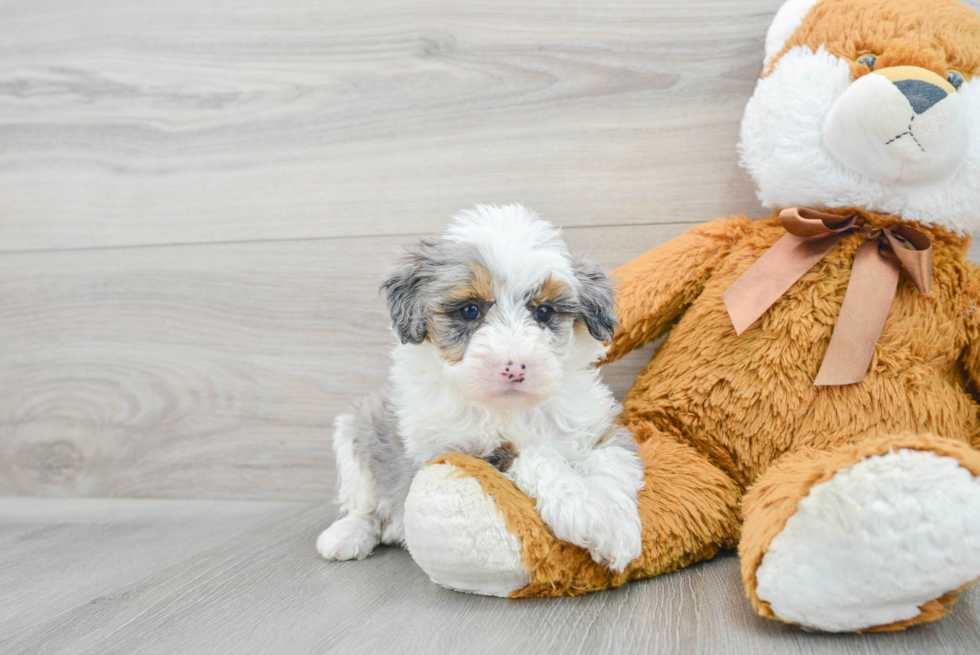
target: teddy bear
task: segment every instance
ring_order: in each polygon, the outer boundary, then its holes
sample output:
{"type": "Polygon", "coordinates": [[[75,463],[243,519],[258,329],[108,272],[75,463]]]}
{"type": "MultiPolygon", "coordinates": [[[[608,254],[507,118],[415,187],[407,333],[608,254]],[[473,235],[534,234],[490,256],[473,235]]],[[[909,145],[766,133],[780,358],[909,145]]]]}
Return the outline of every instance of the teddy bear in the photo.
{"type": "Polygon", "coordinates": [[[980,311],[980,273],[967,259],[969,237],[980,225],[980,15],[954,0],[789,0],[779,9],[766,35],[764,69],[744,113],[739,142],[740,162],[754,180],[769,218],[734,216],[702,224],[612,272],[618,286],[618,329],[608,349],[609,362],[670,332],[624,399],[621,421],[634,435],[646,468],[639,506],[643,527],[643,553],[619,574],[596,564],[582,548],[556,540],[527,497],[484,461],[458,454],[443,456],[417,473],[406,504],[406,542],[414,560],[438,584],[468,592],[514,597],[580,595],[675,570],[737,548],[746,595],[758,614],[810,629],[836,632],[897,629],[941,618],[962,589],[980,576],[980,311]]]}

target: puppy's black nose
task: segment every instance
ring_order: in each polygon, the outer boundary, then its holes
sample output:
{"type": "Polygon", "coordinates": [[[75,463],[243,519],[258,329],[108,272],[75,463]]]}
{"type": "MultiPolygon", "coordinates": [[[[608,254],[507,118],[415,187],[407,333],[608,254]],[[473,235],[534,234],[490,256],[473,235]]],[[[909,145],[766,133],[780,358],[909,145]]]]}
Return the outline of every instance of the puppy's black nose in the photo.
{"type": "Polygon", "coordinates": [[[907,79],[894,82],[894,84],[908,100],[916,114],[922,114],[937,103],[947,97],[947,92],[943,89],[931,83],[915,79],[907,79]]]}

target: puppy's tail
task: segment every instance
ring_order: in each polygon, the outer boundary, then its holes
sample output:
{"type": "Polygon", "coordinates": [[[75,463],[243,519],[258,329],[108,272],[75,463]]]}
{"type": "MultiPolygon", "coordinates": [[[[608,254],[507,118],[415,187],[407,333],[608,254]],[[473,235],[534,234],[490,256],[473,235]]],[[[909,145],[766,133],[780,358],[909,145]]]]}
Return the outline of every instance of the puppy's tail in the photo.
{"type": "Polygon", "coordinates": [[[373,514],[377,507],[377,495],[374,478],[369,461],[357,442],[358,420],[354,413],[337,416],[334,423],[333,446],[337,464],[338,484],[337,502],[340,506],[340,512],[345,515],[360,515],[373,514]]]}

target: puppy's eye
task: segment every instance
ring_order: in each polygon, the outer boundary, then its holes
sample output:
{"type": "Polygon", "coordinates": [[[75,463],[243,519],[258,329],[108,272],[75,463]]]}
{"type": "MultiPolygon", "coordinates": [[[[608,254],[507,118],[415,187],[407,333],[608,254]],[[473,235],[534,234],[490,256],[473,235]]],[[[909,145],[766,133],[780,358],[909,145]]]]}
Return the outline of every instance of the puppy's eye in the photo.
{"type": "Polygon", "coordinates": [[[856,63],[866,65],[869,69],[873,71],[877,60],[877,56],[869,53],[870,54],[864,54],[857,58],[856,63]]]}
{"type": "Polygon", "coordinates": [[[459,310],[461,318],[466,321],[474,321],[479,319],[483,315],[480,309],[476,304],[471,304],[463,307],[459,310]]]}
{"type": "Polygon", "coordinates": [[[553,317],[554,311],[550,306],[543,305],[536,308],[534,314],[535,321],[536,320],[543,323],[548,323],[553,317]]]}
{"type": "Polygon", "coordinates": [[[965,80],[964,76],[960,73],[952,70],[947,72],[946,80],[955,88],[958,90],[965,80]]]}

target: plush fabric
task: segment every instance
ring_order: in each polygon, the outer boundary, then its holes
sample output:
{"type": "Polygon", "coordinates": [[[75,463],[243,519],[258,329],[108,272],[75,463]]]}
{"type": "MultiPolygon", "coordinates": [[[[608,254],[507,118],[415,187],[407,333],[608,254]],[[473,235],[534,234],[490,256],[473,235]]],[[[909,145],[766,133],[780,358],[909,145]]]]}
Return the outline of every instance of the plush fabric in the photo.
{"type": "MultiPolygon", "coordinates": [[[[623,419],[628,427],[646,424],[690,445],[746,489],[775,459],[794,448],[822,448],[860,441],[871,436],[915,430],[976,442],[980,429],[977,403],[967,391],[959,356],[969,343],[968,333],[980,287],[971,264],[965,260],[967,239],[938,228],[913,224],[933,239],[933,291],[923,296],[903,273],[867,377],[862,384],[825,388],[813,385],[845,293],[854,252],[865,237],[855,234],[847,237],[797,283],[746,332],[736,336],[720,294],[785,233],[775,218],[753,221],[738,216],[696,227],[674,242],[674,248],[659,248],[613,272],[620,284],[621,326],[609,354],[610,361],[656,337],[677,319],[677,298],[695,290],[700,294],[686,305],[667,341],[625,397],[623,419]],[[669,281],[661,274],[671,270],[669,281]]],[[[895,219],[857,209],[831,211],[860,214],[872,225],[883,225],[895,219]]]]}
{"type": "MultiPolygon", "coordinates": [[[[785,576],[789,594],[806,602],[807,582],[817,587],[815,577],[849,576],[833,610],[844,626],[837,631],[860,628],[876,631],[893,630],[936,619],[948,613],[946,607],[956,602],[956,594],[979,575],[980,526],[975,521],[963,520],[963,513],[975,511],[980,499],[980,454],[962,442],[926,434],[903,433],[876,437],[827,451],[805,447],[787,454],[771,466],[743,499],[745,520],[739,551],[746,592],[756,610],[765,617],[782,618],[757,593],[757,572],[776,535],[798,539],[800,535],[786,535],[784,529],[791,517],[799,517],[799,503],[806,498],[817,503],[818,535],[808,534],[813,548],[832,565],[822,568],[813,553],[807,553],[808,561],[785,576]],[[862,622],[862,610],[877,609],[872,600],[890,585],[901,585],[901,594],[885,593],[886,601],[907,601],[915,596],[910,587],[927,586],[946,575],[962,578],[918,599],[907,617],[878,624],[874,621],[862,622]],[[897,460],[911,452],[950,463],[939,470],[940,480],[931,479],[925,466],[908,467],[908,485],[899,484],[903,468],[897,460]],[[852,522],[841,534],[851,547],[841,549],[839,543],[826,544],[823,537],[835,530],[834,521],[852,522]],[[834,506],[834,499],[817,497],[816,490],[830,482],[846,487],[834,491],[846,507],[834,506]],[[862,480],[853,481],[860,466],[868,467],[878,459],[881,465],[862,480]],[[960,472],[966,480],[968,497],[964,499],[963,486],[948,485],[948,479],[960,472]],[[862,549],[862,541],[873,543],[874,549],[862,549]],[[888,479],[889,487],[880,487],[880,479],[888,479]],[[873,598],[857,598],[864,590],[873,598]],[[941,492],[936,498],[930,497],[930,492],[941,492]],[[917,529],[917,533],[906,530],[911,526],[917,529]],[[878,568],[888,568],[882,576],[878,568]],[[948,487],[953,493],[941,494],[948,487]]],[[[822,627],[800,619],[809,627],[822,627]]]]}
{"type": "MultiPolygon", "coordinates": [[[[780,48],[776,46],[786,32],[779,28],[779,11],[766,43],[775,50],[746,108],[739,141],[740,161],[759,186],[758,197],[764,206],[775,209],[796,206],[819,208],[857,206],[914,221],[932,223],[969,234],[980,230],[980,72],[980,20],[972,9],[954,0],[821,0],[808,9],[802,18],[790,11],[800,25],[780,48]],[[952,145],[969,144],[965,161],[948,181],[929,184],[888,183],[875,177],[881,170],[895,170],[896,158],[884,157],[874,170],[858,170],[837,159],[825,145],[825,127],[840,99],[872,70],[858,61],[864,54],[876,55],[875,72],[911,65],[945,79],[949,71],[959,72],[966,81],[944,104],[958,105],[968,116],[969,130],[960,130],[952,145]]],[[[915,117],[913,134],[945,123],[938,114],[959,114],[950,107],[938,107],[915,117]]],[[[908,130],[912,110],[905,116],[894,116],[894,137],[908,130]]],[[[880,117],[886,114],[868,102],[869,116],[880,117]]],[[[914,151],[903,153],[907,162],[915,166],[914,151]]]]}
{"type": "Polygon", "coordinates": [[[645,547],[643,554],[621,573],[616,574],[595,563],[584,549],[556,539],[535,510],[534,503],[484,461],[458,454],[442,457],[434,463],[452,465],[455,469],[452,475],[477,479],[489,497],[494,499],[511,533],[520,539],[523,549],[524,567],[530,575],[530,582],[510,595],[517,597],[576,595],[620,585],[630,580],[669,572],[714,555],[721,548],[737,544],[739,488],[732,480],[706,463],[692,448],[650,432],[639,453],[646,463],[645,487],[640,493],[640,511],[645,545],[656,543],[656,548],[645,547]]]}

